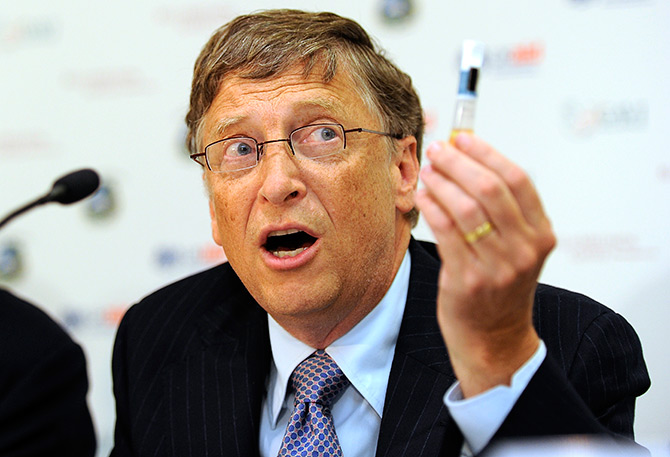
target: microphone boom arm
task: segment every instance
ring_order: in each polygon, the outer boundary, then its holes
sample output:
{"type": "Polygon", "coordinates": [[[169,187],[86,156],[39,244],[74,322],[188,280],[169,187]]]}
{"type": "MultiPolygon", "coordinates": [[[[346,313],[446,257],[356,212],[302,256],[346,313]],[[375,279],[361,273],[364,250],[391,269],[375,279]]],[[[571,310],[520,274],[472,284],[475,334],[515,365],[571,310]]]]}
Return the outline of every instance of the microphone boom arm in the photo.
{"type": "Polygon", "coordinates": [[[46,203],[50,201],[47,195],[31,202],[16,210],[10,214],[0,221],[0,228],[17,216],[35,207],[46,203]]]}
{"type": "Polygon", "coordinates": [[[71,204],[89,196],[98,189],[100,182],[97,172],[91,169],[82,169],[70,173],[56,180],[49,193],[31,202],[16,210],[0,221],[0,228],[17,216],[37,206],[51,202],[56,201],[62,204],[71,204]]]}

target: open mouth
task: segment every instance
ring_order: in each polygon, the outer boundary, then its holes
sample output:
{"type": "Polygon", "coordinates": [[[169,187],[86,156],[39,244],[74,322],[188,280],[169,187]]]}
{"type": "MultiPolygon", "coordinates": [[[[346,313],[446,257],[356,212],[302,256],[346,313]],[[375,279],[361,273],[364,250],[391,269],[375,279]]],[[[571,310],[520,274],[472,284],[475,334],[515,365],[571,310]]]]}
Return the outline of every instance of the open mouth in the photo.
{"type": "Polygon", "coordinates": [[[266,242],[263,247],[272,254],[278,258],[289,257],[294,257],[304,251],[315,243],[317,239],[303,231],[294,229],[272,232],[268,237],[266,242]]]}

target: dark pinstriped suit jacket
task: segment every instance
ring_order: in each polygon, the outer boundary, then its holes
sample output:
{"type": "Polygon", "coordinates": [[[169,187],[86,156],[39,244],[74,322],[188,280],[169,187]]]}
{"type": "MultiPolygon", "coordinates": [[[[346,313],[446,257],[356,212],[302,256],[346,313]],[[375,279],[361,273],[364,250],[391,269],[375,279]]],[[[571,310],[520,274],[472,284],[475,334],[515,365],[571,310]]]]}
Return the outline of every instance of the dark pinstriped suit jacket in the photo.
{"type": "Polygon", "coordinates": [[[86,399],[88,388],[86,361],[83,351],[61,327],[39,308],[0,288],[0,457],[41,456],[94,457],[96,449],[96,441],[94,429],[86,399]]]}
{"type": "MultiPolygon", "coordinates": [[[[114,351],[114,390],[117,402],[117,421],[113,456],[258,456],[258,435],[261,407],[271,356],[265,311],[251,298],[228,264],[224,264],[159,290],[129,310],[119,328],[114,351]]],[[[577,433],[613,433],[632,437],[634,402],[650,385],[637,334],[621,316],[584,296],[540,284],[535,298],[534,323],[546,345],[549,354],[494,438],[577,433]]],[[[436,285],[439,265],[433,245],[411,240],[412,265],[408,298],[391,371],[376,456],[457,456],[463,439],[443,404],[442,396],[455,379],[435,318],[436,285]]]]}

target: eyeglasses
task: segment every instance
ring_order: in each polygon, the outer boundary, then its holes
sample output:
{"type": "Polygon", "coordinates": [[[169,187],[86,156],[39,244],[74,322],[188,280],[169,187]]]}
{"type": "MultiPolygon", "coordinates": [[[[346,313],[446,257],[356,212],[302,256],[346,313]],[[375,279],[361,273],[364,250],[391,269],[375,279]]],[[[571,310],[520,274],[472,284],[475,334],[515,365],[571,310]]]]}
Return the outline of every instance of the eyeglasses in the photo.
{"type": "Polygon", "coordinates": [[[264,145],[279,142],[287,142],[293,155],[301,159],[317,159],[327,157],[342,152],[346,147],[346,133],[370,133],[399,139],[403,136],[361,128],[345,130],[341,124],[336,123],[310,124],[291,131],[289,138],[271,140],[259,143],[254,138],[241,136],[223,139],[212,143],[205,147],[205,152],[190,154],[192,159],[216,173],[224,173],[244,170],[255,167],[259,162],[263,153],[264,145]]]}

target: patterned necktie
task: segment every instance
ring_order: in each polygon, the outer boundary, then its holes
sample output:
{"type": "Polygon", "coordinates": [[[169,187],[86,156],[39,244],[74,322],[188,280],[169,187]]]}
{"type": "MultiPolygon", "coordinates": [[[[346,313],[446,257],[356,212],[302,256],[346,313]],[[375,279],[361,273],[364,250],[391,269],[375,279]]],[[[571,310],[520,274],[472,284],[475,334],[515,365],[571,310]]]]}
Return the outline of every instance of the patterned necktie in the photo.
{"type": "Polygon", "coordinates": [[[349,384],[348,380],[334,361],[324,350],[318,350],[298,365],[291,376],[291,381],[295,394],[294,410],[289,421],[278,456],[342,457],[342,451],[335,430],[331,413],[330,406],[349,384]]]}

